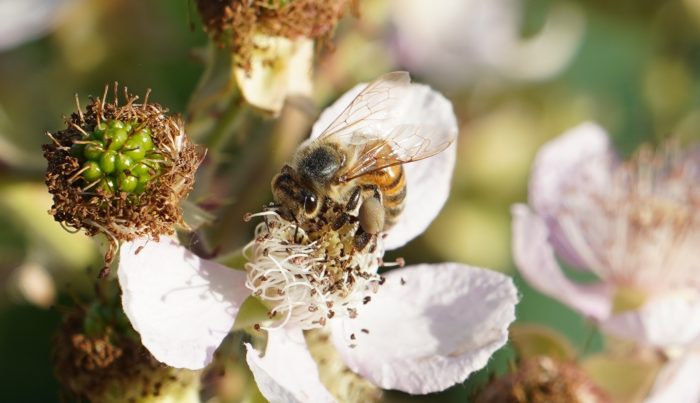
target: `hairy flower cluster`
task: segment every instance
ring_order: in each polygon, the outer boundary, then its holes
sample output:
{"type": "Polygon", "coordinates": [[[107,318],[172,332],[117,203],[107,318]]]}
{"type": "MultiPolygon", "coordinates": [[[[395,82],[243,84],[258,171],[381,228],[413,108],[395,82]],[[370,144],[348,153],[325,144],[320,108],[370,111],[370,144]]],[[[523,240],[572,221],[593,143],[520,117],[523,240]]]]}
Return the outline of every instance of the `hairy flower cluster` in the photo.
{"type": "Polygon", "coordinates": [[[250,58],[256,46],[252,38],[257,34],[295,39],[303,37],[317,40],[328,47],[335,27],[344,14],[347,3],[354,3],[353,0],[284,0],[266,1],[256,0],[252,1],[232,0],[197,0],[197,6],[207,32],[222,46],[229,46],[236,55],[236,63],[247,72],[251,68],[250,58]]]}
{"type": "Polygon", "coordinates": [[[183,224],[179,203],[189,193],[200,158],[184,132],[183,124],[179,117],[166,116],[167,110],[158,104],[148,103],[148,94],[143,103],[137,103],[138,97],[129,95],[124,88],[125,104],[120,106],[116,86],[114,102],[106,102],[107,90],[101,99],[92,99],[84,113],[80,109],[67,120],[67,129],[48,134],[52,142],[43,146],[44,155],[48,162],[46,183],[54,201],[50,214],[65,226],[77,230],[84,229],[88,235],[106,234],[111,244],[105,258],[107,264],[112,260],[119,241],[132,240],[138,237],[149,236],[156,238],[160,235],[173,233],[175,224],[183,224]]]}
{"type": "Polygon", "coordinates": [[[328,319],[347,316],[351,318],[357,316],[357,306],[371,302],[371,293],[376,292],[383,279],[377,274],[384,252],[381,240],[377,239],[360,251],[352,244],[358,223],[349,223],[337,230],[332,229],[332,218],[339,212],[331,208],[324,214],[306,223],[303,227],[283,219],[274,210],[255,214],[265,218],[256,228],[255,237],[245,248],[247,278],[246,285],[254,295],[270,308],[269,315],[271,319],[282,319],[281,328],[291,321],[306,329],[323,327],[328,319]]]}

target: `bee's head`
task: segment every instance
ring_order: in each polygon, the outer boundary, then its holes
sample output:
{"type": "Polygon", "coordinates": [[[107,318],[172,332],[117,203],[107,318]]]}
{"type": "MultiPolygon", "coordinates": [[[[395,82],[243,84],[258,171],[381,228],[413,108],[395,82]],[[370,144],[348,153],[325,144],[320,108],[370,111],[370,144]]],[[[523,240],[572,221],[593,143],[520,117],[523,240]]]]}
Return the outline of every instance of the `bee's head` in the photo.
{"type": "Polygon", "coordinates": [[[296,172],[289,166],[285,164],[280,173],[273,178],[271,185],[274,200],[279,206],[279,214],[285,219],[290,221],[301,222],[307,219],[316,217],[320,211],[321,201],[319,197],[316,193],[300,183],[296,178],[296,172]]]}

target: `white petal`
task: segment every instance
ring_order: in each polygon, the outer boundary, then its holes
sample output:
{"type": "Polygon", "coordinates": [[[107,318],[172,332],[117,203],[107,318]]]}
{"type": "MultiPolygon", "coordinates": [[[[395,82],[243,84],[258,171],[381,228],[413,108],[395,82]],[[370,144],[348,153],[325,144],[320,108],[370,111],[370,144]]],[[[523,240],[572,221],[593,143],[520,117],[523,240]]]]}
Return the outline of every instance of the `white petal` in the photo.
{"type": "Polygon", "coordinates": [[[588,316],[598,319],[606,318],[609,314],[611,307],[611,292],[602,283],[589,285],[580,285],[568,279],[561,270],[555,258],[552,247],[548,240],[549,232],[543,220],[531,212],[526,205],[514,205],[512,209],[513,221],[513,255],[520,272],[529,284],[541,292],[566,304],[588,316]]]}
{"type": "Polygon", "coordinates": [[[557,214],[573,191],[581,186],[599,188],[608,185],[613,167],[617,161],[608,136],[601,127],[589,121],[569,130],[557,138],[542,146],[535,159],[529,186],[529,197],[531,206],[545,221],[550,228],[550,240],[557,254],[574,266],[583,267],[584,263],[566,237],[556,220],[557,214]]]}
{"type": "Polygon", "coordinates": [[[493,352],[506,343],[508,326],[515,318],[515,305],[518,299],[516,290],[510,278],[500,273],[453,263],[433,265],[419,265],[392,271],[386,277],[386,281],[368,303],[362,306],[355,319],[345,318],[331,321],[334,344],[350,368],[381,388],[401,390],[413,394],[424,394],[443,390],[466,379],[471,373],[485,366],[493,352]]]}
{"type": "Polygon", "coordinates": [[[135,329],[141,336],[142,343],[156,359],[172,367],[195,369],[202,368],[212,361],[213,353],[230,330],[241,305],[250,292],[244,285],[245,273],[199,258],[170,238],[162,237],[159,242],[143,239],[123,244],[121,248],[118,275],[123,294],[122,301],[124,311],[135,329]]]}
{"type": "Polygon", "coordinates": [[[700,351],[693,351],[675,360],[668,363],[657,376],[656,381],[649,396],[644,403],[667,403],[690,402],[700,402],[700,383],[698,383],[698,374],[700,374],[700,351]]]}
{"type": "Polygon", "coordinates": [[[636,311],[631,311],[615,315],[600,325],[604,330],[619,337],[635,340],[641,343],[664,348],[683,348],[700,337],[700,295],[674,294],[652,299],[636,311]]]}
{"type": "Polygon", "coordinates": [[[256,35],[252,38],[256,48],[251,58],[251,69],[247,72],[242,68],[234,67],[234,73],[238,84],[247,102],[256,107],[274,114],[278,114],[283,106],[285,99],[291,95],[310,96],[312,89],[311,75],[313,59],[313,40],[306,38],[292,40],[283,37],[260,35],[256,35]]]}
{"type": "Polygon", "coordinates": [[[59,23],[61,18],[65,16],[70,5],[71,1],[67,0],[31,0],[13,1],[0,1],[0,20],[4,22],[0,26],[0,52],[11,49],[35,38],[37,38],[53,30],[55,26],[59,23]]]}
{"type": "MultiPolygon", "coordinates": [[[[456,157],[456,144],[452,144],[449,148],[436,155],[420,161],[404,165],[406,177],[407,192],[404,209],[397,223],[387,232],[384,244],[387,250],[399,248],[423,232],[438,214],[449,196],[450,184],[456,157]]],[[[379,123],[376,127],[381,134],[389,134],[397,124],[410,124],[428,126],[433,128],[438,143],[445,138],[445,133],[452,133],[451,137],[456,136],[459,131],[451,103],[443,96],[426,85],[412,84],[400,93],[401,100],[391,112],[392,118],[379,123]]],[[[311,139],[317,138],[368,84],[359,84],[342,96],[322,113],[312,129],[311,139]]]]}
{"type": "Polygon", "coordinates": [[[317,366],[310,354],[306,345],[302,331],[298,329],[289,330],[285,329],[268,331],[268,338],[266,350],[263,358],[250,344],[246,344],[247,351],[246,360],[254,376],[259,389],[263,396],[272,403],[334,402],[333,397],[323,385],[320,380],[317,366]]]}

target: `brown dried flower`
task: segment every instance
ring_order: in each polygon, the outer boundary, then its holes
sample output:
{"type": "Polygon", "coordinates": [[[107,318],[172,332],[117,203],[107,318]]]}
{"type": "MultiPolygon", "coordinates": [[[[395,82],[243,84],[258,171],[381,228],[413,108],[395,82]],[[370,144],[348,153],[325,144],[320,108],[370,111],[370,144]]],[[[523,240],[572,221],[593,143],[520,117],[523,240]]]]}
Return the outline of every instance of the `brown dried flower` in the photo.
{"type": "Polygon", "coordinates": [[[594,383],[586,373],[574,363],[558,361],[545,355],[525,360],[518,365],[517,371],[494,380],[481,391],[474,402],[481,403],[583,403],[607,403],[611,401],[602,389],[594,383]]]}
{"type": "Polygon", "coordinates": [[[251,53],[255,48],[254,35],[259,34],[296,39],[303,37],[317,40],[320,45],[329,46],[331,37],[338,22],[344,14],[347,4],[356,11],[356,5],[354,0],[212,0],[197,0],[197,7],[202,18],[205,31],[221,46],[229,46],[236,55],[236,64],[249,72],[251,53]]]}
{"type": "MultiPolygon", "coordinates": [[[[80,108],[67,119],[67,129],[47,134],[52,141],[42,147],[48,163],[46,182],[54,202],[49,213],[64,226],[78,230],[83,229],[89,236],[104,232],[110,242],[105,257],[106,267],[113,260],[119,242],[146,236],[158,239],[159,235],[172,234],[176,224],[184,225],[179,202],[191,191],[196,169],[201,159],[194,146],[187,137],[180,118],[166,116],[167,110],[158,104],[148,102],[148,93],[143,103],[137,103],[138,97],[130,95],[124,87],[125,105],[119,105],[118,88],[115,83],[113,102],[106,102],[107,90],[101,99],[92,99],[83,113],[80,108]]],[[[109,272],[104,268],[101,277],[109,272]]]]}
{"type": "Polygon", "coordinates": [[[89,307],[77,306],[68,310],[64,315],[62,324],[54,339],[53,357],[56,376],[71,397],[97,402],[141,401],[159,397],[192,395],[197,396],[199,388],[199,371],[171,368],[157,361],[142,345],[138,336],[130,326],[119,307],[113,307],[114,303],[118,304],[118,297],[113,303],[94,302],[89,307]]]}

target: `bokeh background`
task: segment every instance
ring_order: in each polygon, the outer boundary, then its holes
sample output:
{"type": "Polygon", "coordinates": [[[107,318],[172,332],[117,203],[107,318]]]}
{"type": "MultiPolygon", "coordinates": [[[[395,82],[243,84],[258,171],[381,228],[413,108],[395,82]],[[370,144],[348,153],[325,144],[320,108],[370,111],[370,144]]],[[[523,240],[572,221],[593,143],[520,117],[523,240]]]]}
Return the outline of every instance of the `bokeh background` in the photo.
{"type": "MultiPolygon", "coordinates": [[[[359,0],[359,16],[346,16],[336,30],[333,50],[320,51],[316,57],[313,100],[290,100],[277,120],[241,106],[245,115],[215,152],[221,166],[214,181],[219,212],[210,242],[226,249],[243,245],[251,233],[241,214],[257,209],[270,199],[268,181],[302,139],[322,107],[356,83],[371,80],[388,70],[407,69],[416,81],[428,83],[444,92],[452,100],[460,122],[459,154],[451,198],[428,232],[391,256],[403,256],[409,263],[455,261],[486,267],[513,275],[522,293],[516,322],[543,324],[563,333],[582,354],[592,354],[601,348],[600,337],[584,319],[552,299],[537,294],[518,277],[511,257],[509,205],[527,200],[527,181],[532,160],[540,144],[585,120],[596,120],[608,130],[620,152],[627,155],[643,142],[657,143],[673,135],[685,141],[697,140],[700,127],[700,1],[511,0],[395,1],[359,0]]],[[[139,95],[152,88],[152,99],[187,116],[190,97],[203,75],[208,43],[193,5],[184,0],[0,0],[0,380],[2,401],[58,401],[60,388],[53,374],[50,350],[62,308],[89,294],[101,265],[102,241],[67,232],[46,213],[52,203],[43,183],[45,165],[40,146],[48,140],[44,133],[64,128],[63,117],[76,110],[74,94],[79,94],[84,106],[89,95],[101,95],[105,85],[117,81],[139,95]]],[[[439,396],[446,401],[462,401],[493,372],[503,372],[512,358],[512,348],[506,347],[477,376],[439,396]]],[[[194,190],[194,201],[203,196],[194,190]]]]}

